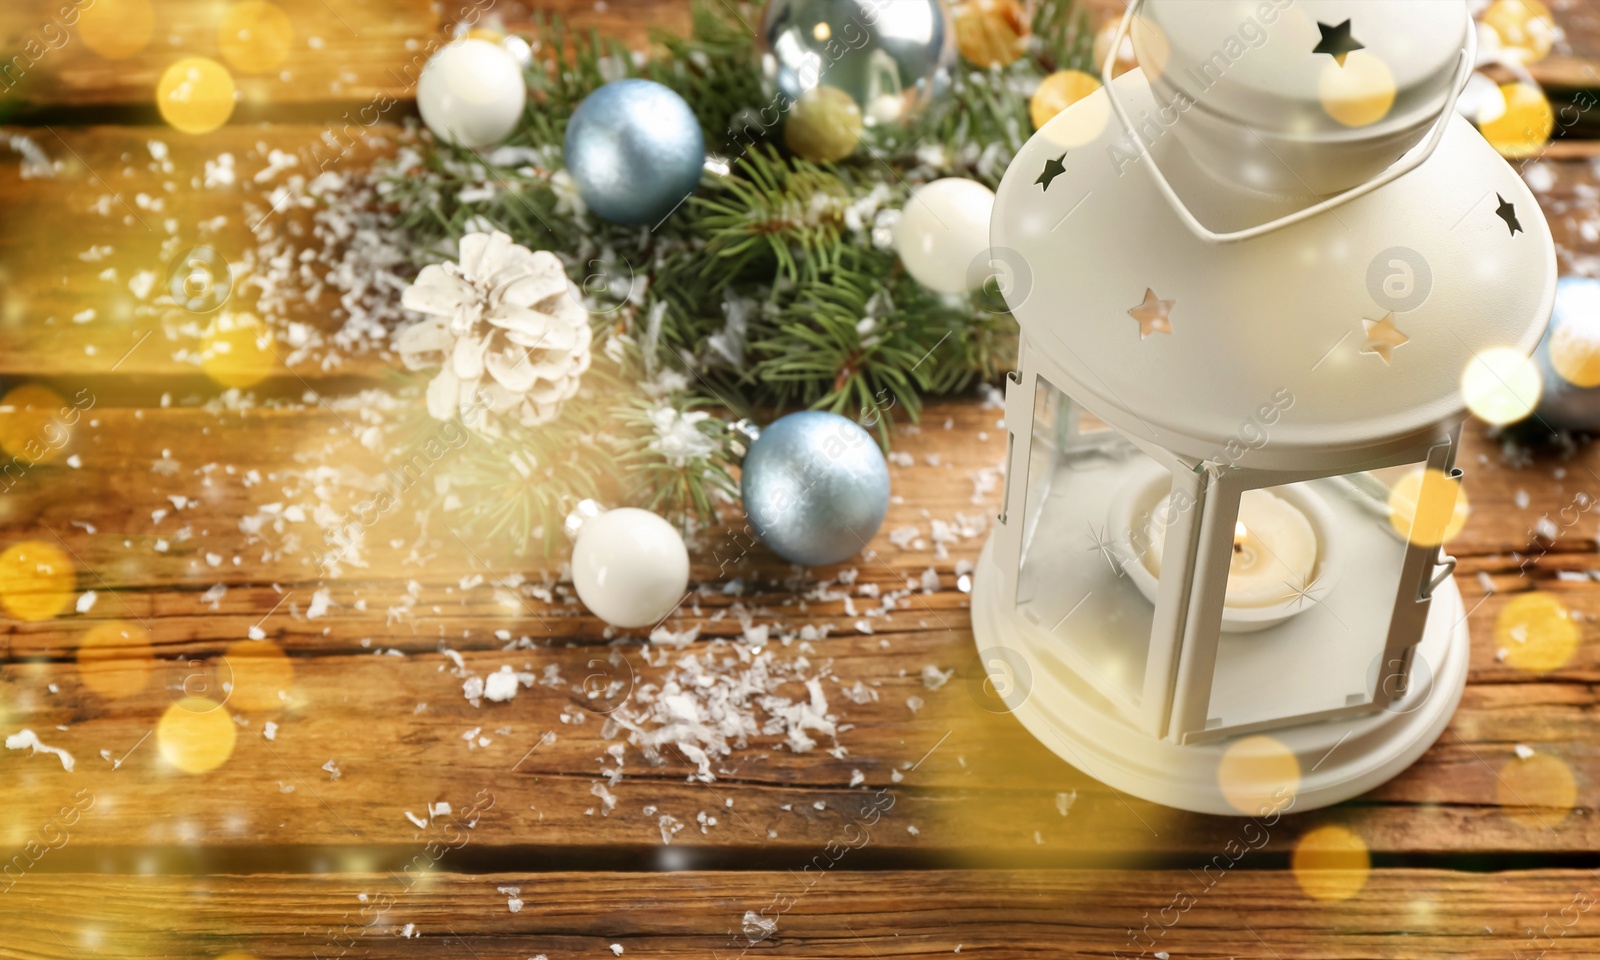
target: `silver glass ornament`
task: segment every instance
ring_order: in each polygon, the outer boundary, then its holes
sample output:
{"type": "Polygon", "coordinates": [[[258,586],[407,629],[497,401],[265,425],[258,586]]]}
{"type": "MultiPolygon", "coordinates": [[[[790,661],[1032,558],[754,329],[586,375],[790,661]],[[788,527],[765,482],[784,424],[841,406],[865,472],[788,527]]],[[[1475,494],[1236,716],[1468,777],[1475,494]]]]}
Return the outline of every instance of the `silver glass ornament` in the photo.
{"type": "Polygon", "coordinates": [[[1583,277],[1563,277],[1558,280],[1553,311],[1549,325],[1535,352],[1535,359],[1542,376],[1542,389],[1540,401],[1535,413],[1539,421],[1552,428],[1582,432],[1600,431],[1600,387],[1580,387],[1564,379],[1554,368],[1549,353],[1550,339],[1567,322],[1577,322],[1584,319],[1594,322],[1594,317],[1582,318],[1582,312],[1593,313],[1600,308],[1600,280],[1583,277]]]}
{"type": "Polygon", "coordinates": [[[842,91],[859,106],[866,128],[896,127],[915,117],[928,103],[955,58],[954,31],[945,0],[770,0],[763,16],[764,69],[781,94],[792,103],[814,87],[823,86],[842,91]]]}
{"type": "Polygon", "coordinates": [[[625,79],[603,85],[583,100],[568,122],[564,144],[564,163],[587,207],[603,219],[625,225],[655,224],[672,212],[698,186],[705,160],[704,136],[695,115],[681,96],[657,82],[640,79],[625,79]]]}
{"type": "Polygon", "coordinates": [[[786,415],[762,430],[744,461],[741,484],[745,511],[751,526],[764,544],[788,561],[813,567],[840,562],[861,551],[882,524],[889,502],[889,478],[885,459],[876,441],[860,425],[834,413],[807,411],[786,415]]]}

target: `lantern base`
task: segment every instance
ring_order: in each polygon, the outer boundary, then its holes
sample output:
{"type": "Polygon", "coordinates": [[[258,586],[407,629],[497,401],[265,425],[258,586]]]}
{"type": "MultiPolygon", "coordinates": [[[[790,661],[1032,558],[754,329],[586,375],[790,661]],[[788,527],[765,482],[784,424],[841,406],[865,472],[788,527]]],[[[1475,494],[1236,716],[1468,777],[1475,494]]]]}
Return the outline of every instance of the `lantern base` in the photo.
{"type": "MultiPolygon", "coordinates": [[[[973,588],[972,616],[975,641],[985,666],[1000,657],[1016,668],[1004,701],[1033,736],[1071,765],[1114,789],[1163,805],[1199,813],[1223,815],[1257,814],[1253,800],[1246,809],[1241,797],[1272,797],[1274,784],[1219,783],[1219,766],[1231,747],[1262,732],[1191,744],[1177,744],[1137,730],[1119,710],[1047,651],[1055,638],[1019,615],[1004,595],[1006,578],[995,562],[992,538],[980,557],[973,588]]],[[[1298,776],[1288,786],[1295,812],[1333,805],[1379,786],[1412,765],[1442,734],[1462,696],[1467,676],[1469,641],[1463,602],[1453,578],[1447,578],[1436,587],[1422,638],[1416,648],[1407,692],[1386,709],[1364,715],[1302,724],[1263,732],[1298,763],[1298,776]]]]}

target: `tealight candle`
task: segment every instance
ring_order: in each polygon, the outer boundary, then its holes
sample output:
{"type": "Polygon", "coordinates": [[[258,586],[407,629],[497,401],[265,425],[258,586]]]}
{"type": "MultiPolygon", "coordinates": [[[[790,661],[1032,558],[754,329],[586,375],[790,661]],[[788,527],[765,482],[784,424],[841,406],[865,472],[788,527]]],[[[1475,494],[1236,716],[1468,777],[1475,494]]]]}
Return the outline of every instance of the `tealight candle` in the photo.
{"type": "Polygon", "coordinates": [[[1294,597],[1297,591],[1309,586],[1314,576],[1317,556],[1316,536],[1308,518],[1299,509],[1267,490],[1245,491],[1241,499],[1224,606],[1238,608],[1254,608],[1274,605],[1294,597]]]}
{"type": "MultiPolygon", "coordinates": [[[[1242,618],[1229,618],[1230,611],[1254,611],[1294,605],[1304,590],[1316,580],[1320,544],[1309,517],[1297,506],[1267,489],[1246,490],[1241,496],[1224,603],[1224,629],[1234,631],[1243,626],[1242,618]]],[[[1153,576],[1159,577],[1166,527],[1175,516],[1168,497],[1152,510],[1145,525],[1143,563],[1153,576]]]]}

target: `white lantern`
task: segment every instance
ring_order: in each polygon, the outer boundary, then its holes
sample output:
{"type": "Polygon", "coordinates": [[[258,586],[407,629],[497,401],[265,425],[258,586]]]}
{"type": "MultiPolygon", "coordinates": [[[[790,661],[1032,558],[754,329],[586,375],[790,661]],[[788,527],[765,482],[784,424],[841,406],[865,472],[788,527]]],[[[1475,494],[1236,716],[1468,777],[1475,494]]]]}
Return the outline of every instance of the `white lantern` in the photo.
{"type": "Polygon", "coordinates": [[[1048,748],[1111,787],[1163,804],[1207,813],[1259,812],[1240,798],[1293,796],[1297,810],[1331,804],[1373,788],[1410,765],[1445,729],[1468,673],[1466,614],[1438,530],[1453,504],[1464,382],[1487,354],[1532,354],[1551,311],[1556,275],[1553,241],[1536,201],[1517,175],[1451,106],[1471,67],[1474,32],[1465,3],[1345,0],[1147,0],[1124,17],[1142,64],[1047,123],[1017,155],[997,192],[991,256],[1009,267],[1005,292],[1021,327],[1020,359],[1005,396],[1009,446],[1003,513],[980,563],[973,600],[974,629],[990,688],[1048,748]],[[1416,524],[1409,522],[1417,472],[1426,470],[1416,524]]]}

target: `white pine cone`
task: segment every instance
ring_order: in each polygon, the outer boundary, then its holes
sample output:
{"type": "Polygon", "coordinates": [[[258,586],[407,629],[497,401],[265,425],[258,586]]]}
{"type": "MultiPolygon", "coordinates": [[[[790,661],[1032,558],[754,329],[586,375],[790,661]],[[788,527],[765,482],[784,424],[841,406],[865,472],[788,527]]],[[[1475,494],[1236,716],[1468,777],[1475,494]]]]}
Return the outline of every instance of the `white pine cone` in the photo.
{"type": "Polygon", "coordinates": [[[427,317],[400,332],[395,343],[408,369],[438,366],[440,371],[426,390],[429,414],[442,421],[459,415],[469,426],[480,426],[480,410],[487,409],[530,426],[554,420],[564,402],[578,391],[581,376],[591,364],[589,315],[557,256],[547,251],[530,251],[500,232],[466,234],[460,241],[460,262],[426,266],[403,295],[402,305],[427,317]]]}

